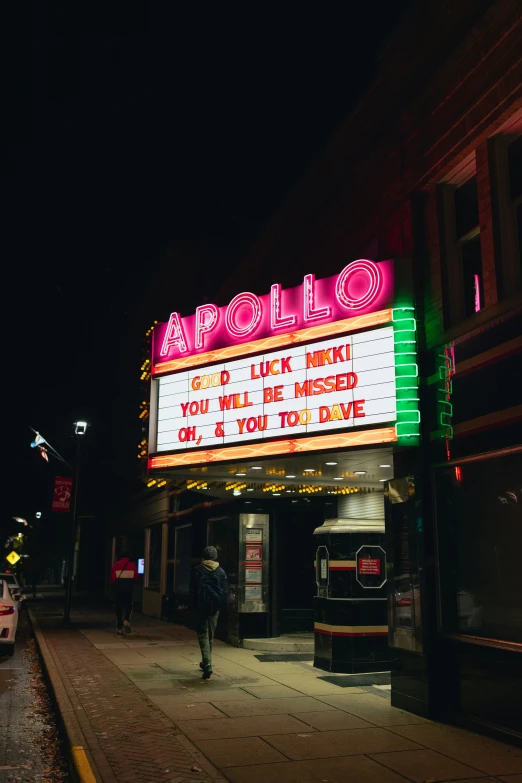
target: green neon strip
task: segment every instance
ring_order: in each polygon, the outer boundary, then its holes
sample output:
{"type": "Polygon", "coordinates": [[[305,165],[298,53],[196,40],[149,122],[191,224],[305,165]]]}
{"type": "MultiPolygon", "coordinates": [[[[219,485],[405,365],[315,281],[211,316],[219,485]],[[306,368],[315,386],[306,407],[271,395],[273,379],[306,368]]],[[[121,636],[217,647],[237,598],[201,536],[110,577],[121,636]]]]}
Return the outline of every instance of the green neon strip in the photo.
{"type": "Polygon", "coordinates": [[[413,306],[392,308],[392,322],[394,330],[396,409],[397,420],[395,426],[397,440],[400,445],[417,445],[420,441],[420,417],[418,392],[419,380],[419,369],[416,361],[417,355],[416,345],[417,341],[416,331],[417,327],[413,306]]]}
{"type": "Polygon", "coordinates": [[[439,353],[437,357],[440,363],[438,370],[439,378],[437,382],[436,392],[437,404],[438,423],[439,429],[435,435],[446,440],[453,438],[453,428],[451,424],[453,412],[453,407],[450,401],[453,388],[451,379],[454,372],[454,364],[450,354],[443,353],[439,353]]]}
{"type": "Polygon", "coordinates": [[[395,344],[402,342],[416,342],[416,333],[415,329],[411,328],[403,329],[394,329],[394,340],[395,344]]]}
{"type": "Polygon", "coordinates": [[[396,377],[407,378],[415,378],[419,376],[418,370],[418,366],[415,364],[410,364],[406,365],[396,365],[395,369],[396,377]]]}

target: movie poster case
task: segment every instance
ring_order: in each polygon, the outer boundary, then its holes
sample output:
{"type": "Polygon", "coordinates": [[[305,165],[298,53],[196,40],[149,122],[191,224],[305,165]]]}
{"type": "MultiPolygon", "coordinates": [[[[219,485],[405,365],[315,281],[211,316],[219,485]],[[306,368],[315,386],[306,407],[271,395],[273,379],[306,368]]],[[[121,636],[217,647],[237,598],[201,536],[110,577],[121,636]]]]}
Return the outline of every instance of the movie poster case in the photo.
{"type": "Polygon", "coordinates": [[[239,602],[238,611],[248,613],[259,613],[268,611],[269,567],[269,516],[265,514],[241,514],[239,522],[239,563],[238,584],[239,602]]]}

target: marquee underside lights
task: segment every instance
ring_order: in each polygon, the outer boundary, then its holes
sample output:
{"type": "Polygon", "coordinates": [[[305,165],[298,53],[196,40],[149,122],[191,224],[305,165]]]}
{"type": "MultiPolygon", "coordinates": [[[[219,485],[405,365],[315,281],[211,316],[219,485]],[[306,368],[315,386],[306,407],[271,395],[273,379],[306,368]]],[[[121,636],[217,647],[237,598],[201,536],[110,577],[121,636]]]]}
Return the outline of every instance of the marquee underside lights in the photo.
{"type": "Polygon", "coordinates": [[[301,286],[284,291],[279,284],[272,285],[269,295],[260,296],[247,292],[235,296],[226,309],[207,304],[198,307],[194,316],[182,319],[174,312],[167,323],[159,326],[152,366],[154,407],[151,422],[149,470],[190,466],[385,443],[418,444],[420,435],[416,323],[412,306],[393,307],[393,261],[376,263],[362,259],[347,265],[338,276],[317,281],[312,273],[305,275],[301,286]]]}

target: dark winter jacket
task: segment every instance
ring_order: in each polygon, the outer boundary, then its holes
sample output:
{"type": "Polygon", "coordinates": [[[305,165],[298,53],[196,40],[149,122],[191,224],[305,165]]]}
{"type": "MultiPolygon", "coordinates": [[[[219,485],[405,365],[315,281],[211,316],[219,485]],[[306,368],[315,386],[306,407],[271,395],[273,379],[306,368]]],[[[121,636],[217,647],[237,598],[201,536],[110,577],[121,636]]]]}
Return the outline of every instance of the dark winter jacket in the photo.
{"type": "Polygon", "coordinates": [[[193,609],[198,609],[198,599],[202,578],[205,578],[207,574],[211,573],[213,577],[212,581],[222,596],[222,606],[219,608],[223,608],[226,603],[228,595],[228,581],[224,569],[220,567],[218,562],[210,560],[204,560],[201,564],[192,569],[191,573],[190,588],[191,605],[193,609]]]}

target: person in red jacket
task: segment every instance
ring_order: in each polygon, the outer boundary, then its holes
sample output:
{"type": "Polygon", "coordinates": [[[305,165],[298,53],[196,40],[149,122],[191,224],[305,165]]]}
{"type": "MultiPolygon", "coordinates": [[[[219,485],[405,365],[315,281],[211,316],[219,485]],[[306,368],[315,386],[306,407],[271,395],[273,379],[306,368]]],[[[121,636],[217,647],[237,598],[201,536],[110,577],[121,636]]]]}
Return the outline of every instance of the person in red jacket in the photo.
{"type": "Polygon", "coordinates": [[[128,552],[123,552],[121,558],[113,565],[111,573],[111,583],[114,585],[116,606],[117,628],[117,633],[122,636],[124,628],[126,633],[130,633],[131,629],[129,621],[132,613],[133,601],[133,592],[134,584],[138,579],[138,570],[136,564],[132,561],[128,552]]]}

